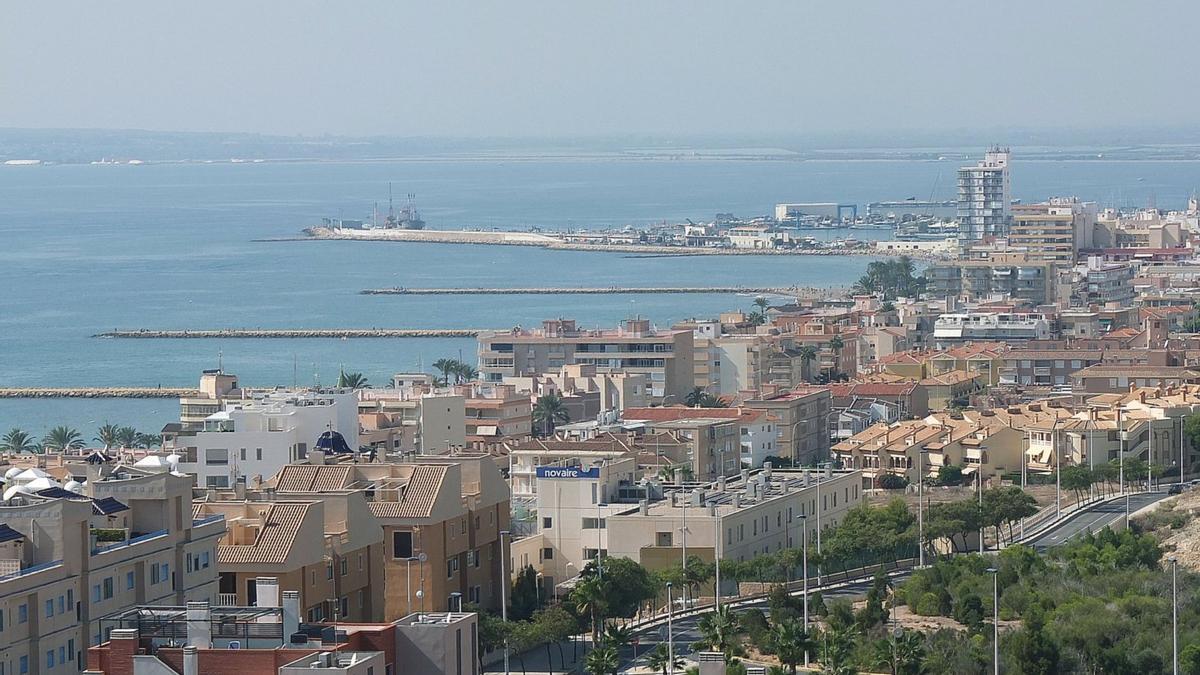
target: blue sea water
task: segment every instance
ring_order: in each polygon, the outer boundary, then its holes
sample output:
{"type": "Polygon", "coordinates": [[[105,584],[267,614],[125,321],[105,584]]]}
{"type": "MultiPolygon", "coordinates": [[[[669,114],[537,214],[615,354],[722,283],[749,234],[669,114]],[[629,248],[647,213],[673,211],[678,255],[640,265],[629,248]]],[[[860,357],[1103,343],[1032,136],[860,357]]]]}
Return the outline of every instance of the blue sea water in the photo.
{"type": "MultiPolygon", "coordinates": [[[[340,367],[363,372],[375,383],[448,355],[473,360],[474,340],[102,340],[90,335],[115,328],[312,327],[506,327],[564,315],[587,325],[612,325],[627,315],[642,315],[660,324],[749,305],[750,298],[731,296],[363,296],[358,290],[379,286],[664,285],[843,285],[860,276],[867,258],[752,257],[628,258],[619,254],[544,250],[533,248],[342,242],[258,242],[254,239],[290,236],[324,216],[367,217],[375,200],[385,209],[389,180],[398,194],[415,193],[429,227],[598,227],[711,218],[714,213],[765,214],[781,201],[833,201],[863,204],[880,199],[953,198],[956,162],[844,161],[441,161],[0,167],[0,386],[186,386],[219,360],[249,385],[330,382],[340,367]]],[[[1200,162],[1026,162],[1013,166],[1014,196],[1028,200],[1070,194],[1107,204],[1179,207],[1200,183],[1200,162]]],[[[105,421],[155,429],[176,416],[174,401],[8,400],[0,402],[0,430],[17,425],[38,434],[60,422],[88,430],[105,421]]]]}

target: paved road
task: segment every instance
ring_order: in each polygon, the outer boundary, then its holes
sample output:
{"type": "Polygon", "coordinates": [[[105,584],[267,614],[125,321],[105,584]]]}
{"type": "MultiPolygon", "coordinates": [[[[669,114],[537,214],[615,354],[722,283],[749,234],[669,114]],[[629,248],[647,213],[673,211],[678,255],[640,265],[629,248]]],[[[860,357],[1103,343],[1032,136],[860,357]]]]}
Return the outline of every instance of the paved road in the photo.
{"type": "MultiPolygon", "coordinates": [[[[1125,517],[1126,507],[1125,500],[1118,499],[1089,509],[1069,518],[1059,525],[1027,543],[1040,551],[1063,544],[1085,532],[1097,532],[1105,527],[1122,523],[1125,517]]],[[[1129,493],[1129,512],[1133,513],[1168,496],[1165,491],[1129,493]]]]}
{"type": "MultiPolygon", "coordinates": [[[[1113,502],[1090,507],[1070,517],[1028,543],[1040,551],[1063,544],[1086,531],[1097,531],[1108,525],[1116,524],[1125,518],[1125,500],[1117,500],[1113,502]]],[[[691,644],[699,639],[698,623],[701,615],[693,615],[673,621],[673,633],[676,653],[685,657],[691,653],[691,644]]],[[[639,639],[637,665],[644,665],[644,657],[658,642],[666,640],[666,626],[661,625],[644,628],[634,633],[639,639]]],[[[861,597],[870,589],[871,581],[856,582],[835,589],[818,589],[814,581],[810,579],[810,593],[820,590],[826,600],[838,597],[861,597]]],[[[525,655],[526,672],[530,675],[563,671],[549,669],[545,663],[545,649],[538,649],[525,655]]],[[[1148,493],[1131,493],[1129,497],[1129,511],[1133,513],[1168,496],[1165,491],[1148,493]]],[[[635,664],[632,649],[622,649],[622,670],[635,664]]],[[[739,610],[754,607],[766,607],[766,599],[736,605],[739,610]]],[[[487,666],[485,673],[504,672],[499,663],[487,666]]],[[[902,581],[912,573],[907,570],[896,572],[895,581],[902,581]]],[[[572,667],[571,648],[567,645],[566,650],[568,668],[572,667]]],[[[515,657],[512,662],[512,672],[521,672],[515,657]]],[[[558,668],[558,651],[554,650],[554,665],[558,668]]]]}

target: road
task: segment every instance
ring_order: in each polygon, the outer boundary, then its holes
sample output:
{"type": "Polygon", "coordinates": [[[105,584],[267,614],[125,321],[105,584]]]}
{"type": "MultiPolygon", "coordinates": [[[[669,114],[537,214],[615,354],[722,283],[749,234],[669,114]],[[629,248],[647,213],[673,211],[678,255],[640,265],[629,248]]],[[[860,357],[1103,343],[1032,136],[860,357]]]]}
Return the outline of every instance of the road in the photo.
{"type": "MultiPolygon", "coordinates": [[[[1104,528],[1122,522],[1125,516],[1126,508],[1125,500],[1117,500],[1096,506],[1074,515],[1050,530],[1027,543],[1040,551],[1060,545],[1085,532],[1096,532],[1104,528]]],[[[1133,513],[1168,496],[1165,491],[1129,493],[1129,512],[1133,513]]]]}
{"type": "MultiPolygon", "coordinates": [[[[1096,531],[1119,522],[1125,517],[1125,500],[1117,500],[1090,507],[1068,517],[1054,527],[1027,543],[1042,551],[1062,544],[1087,531],[1096,531]]],[[[676,619],[673,623],[673,634],[676,654],[686,656],[692,652],[691,645],[700,638],[698,623],[702,613],[676,619]]],[[[666,625],[660,624],[638,629],[635,633],[639,640],[636,664],[645,666],[644,655],[653,649],[656,643],[666,641],[666,625]]],[[[810,593],[820,590],[825,600],[840,597],[860,597],[866,594],[872,583],[869,579],[829,588],[818,588],[814,580],[810,580],[810,593]]],[[[563,672],[558,666],[558,651],[554,649],[555,670],[548,669],[545,658],[545,649],[537,649],[525,655],[525,671],[530,675],[541,675],[546,673],[563,672]]],[[[1129,511],[1133,513],[1168,496],[1165,491],[1131,493],[1129,497],[1129,511]]],[[[627,669],[635,664],[633,648],[624,648],[621,653],[621,669],[627,669]]],[[[742,603],[734,602],[738,610],[754,607],[766,607],[766,598],[742,603]]],[[[492,663],[485,669],[484,673],[503,673],[502,663],[492,663]]],[[[893,572],[893,580],[902,581],[912,573],[908,569],[893,572]]],[[[571,646],[563,648],[567,656],[567,665],[571,668],[571,646]]],[[[514,657],[512,672],[521,672],[514,657]]]]}

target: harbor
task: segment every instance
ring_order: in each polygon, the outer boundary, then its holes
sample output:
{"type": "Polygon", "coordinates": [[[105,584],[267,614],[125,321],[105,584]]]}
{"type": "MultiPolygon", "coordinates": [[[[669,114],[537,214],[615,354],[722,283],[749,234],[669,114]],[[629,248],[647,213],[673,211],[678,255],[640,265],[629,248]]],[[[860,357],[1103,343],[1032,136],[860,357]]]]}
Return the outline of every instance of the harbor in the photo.
{"type": "Polygon", "coordinates": [[[0,388],[0,399],[30,399],[97,398],[126,399],[174,399],[182,397],[199,396],[199,390],[187,388],[138,387],[21,387],[17,388],[0,388]]]}
{"type": "Polygon", "coordinates": [[[472,338],[491,329],[405,329],[383,328],[348,329],[227,329],[173,330],[151,329],[116,330],[93,334],[93,338],[120,339],[307,339],[418,338],[472,338]]]}
{"type": "Polygon", "coordinates": [[[401,287],[365,289],[359,292],[365,295],[563,295],[611,295],[634,294],[756,294],[793,295],[804,291],[798,288],[731,286],[709,286],[705,287],[537,287],[491,288],[484,287],[464,288],[413,288],[401,287]]]}

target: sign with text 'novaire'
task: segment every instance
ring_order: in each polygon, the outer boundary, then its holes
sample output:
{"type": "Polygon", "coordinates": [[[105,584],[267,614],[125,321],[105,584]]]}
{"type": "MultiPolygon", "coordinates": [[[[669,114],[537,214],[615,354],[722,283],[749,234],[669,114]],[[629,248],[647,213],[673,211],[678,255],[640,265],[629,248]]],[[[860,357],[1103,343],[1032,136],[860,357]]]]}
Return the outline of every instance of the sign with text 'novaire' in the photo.
{"type": "Polygon", "coordinates": [[[562,467],[540,466],[536,468],[536,477],[550,479],[599,479],[599,467],[594,467],[586,470],[579,467],[562,467]]]}

